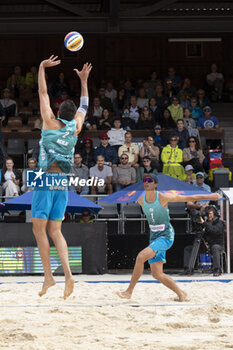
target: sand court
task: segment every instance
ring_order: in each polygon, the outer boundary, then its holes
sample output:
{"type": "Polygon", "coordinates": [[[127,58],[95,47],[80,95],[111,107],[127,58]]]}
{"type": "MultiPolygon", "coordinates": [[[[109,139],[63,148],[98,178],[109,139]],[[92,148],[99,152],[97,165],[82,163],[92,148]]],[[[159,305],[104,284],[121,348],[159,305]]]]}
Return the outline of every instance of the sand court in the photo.
{"type": "Polygon", "coordinates": [[[233,275],[225,275],[217,280],[207,275],[199,277],[185,278],[178,276],[172,276],[184,290],[188,293],[189,301],[182,303],[174,301],[175,295],[162,285],[154,282],[150,275],[144,274],[135,289],[132,299],[128,300],[121,300],[114,292],[124,290],[130,278],[129,274],[120,275],[75,276],[76,281],[74,292],[65,302],[63,296],[64,283],[62,277],[56,277],[57,284],[49,290],[41,299],[38,295],[44,278],[35,276],[19,277],[0,277],[0,349],[44,349],[48,350],[59,349],[152,349],[194,350],[205,349],[233,349],[233,275]]]}

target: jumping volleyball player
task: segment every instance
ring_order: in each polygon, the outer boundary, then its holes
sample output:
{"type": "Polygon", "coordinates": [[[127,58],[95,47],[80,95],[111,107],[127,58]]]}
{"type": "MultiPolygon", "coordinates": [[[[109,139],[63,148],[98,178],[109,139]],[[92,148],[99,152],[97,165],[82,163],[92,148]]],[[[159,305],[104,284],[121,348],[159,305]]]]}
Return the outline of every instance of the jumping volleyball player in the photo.
{"type": "MultiPolygon", "coordinates": [[[[48,94],[45,76],[45,68],[52,67],[58,65],[61,61],[57,60],[57,56],[52,55],[49,59],[42,61],[39,68],[38,81],[39,88],[40,110],[43,122],[42,136],[40,142],[40,147],[39,166],[42,171],[55,173],[67,173],[70,171],[71,159],[73,158],[74,148],[77,141],[77,136],[81,131],[88,106],[88,93],[87,82],[89,74],[92,68],[91,64],[85,63],[81,71],[74,69],[81,82],[81,90],[80,105],[77,111],[73,101],[69,100],[65,101],[60,105],[59,112],[59,118],[56,118],[52,111],[48,94]]],[[[46,230],[48,227],[48,232],[54,243],[59,255],[64,270],[65,278],[64,300],[72,293],[74,286],[74,280],[69,265],[67,244],[61,232],[61,226],[68,200],[68,190],[56,190],[35,188],[33,192],[32,207],[32,214],[33,232],[35,236],[39,250],[44,270],[44,281],[42,289],[39,293],[40,296],[44,295],[49,287],[53,286],[56,283],[51,270],[50,259],[50,248],[46,230]]]]}
{"type": "Polygon", "coordinates": [[[140,204],[149,224],[150,230],[150,242],[149,246],[142,250],[137,256],[130,284],[124,292],[117,292],[117,295],[123,298],[130,299],[137,282],[142,274],[144,269],[144,264],[148,259],[153,277],[170,289],[176,293],[180,302],[185,301],[187,296],[185,292],[179,288],[171,278],[163,272],[163,265],[166,261],[166,250],[170,249],[174,241],[174,230],[170,222],[168,206],[168,202],[178,202],[197,201],[206,199],[215,201],[221,199],[220,195],[216,193],[212,194],[202,194],[183,196],[173,193],[159,193],[157,190],[158,180],[155,174],[145,174],[143,180],[144,184],[145,194],[138,199],[138,203],[140,204]]]}

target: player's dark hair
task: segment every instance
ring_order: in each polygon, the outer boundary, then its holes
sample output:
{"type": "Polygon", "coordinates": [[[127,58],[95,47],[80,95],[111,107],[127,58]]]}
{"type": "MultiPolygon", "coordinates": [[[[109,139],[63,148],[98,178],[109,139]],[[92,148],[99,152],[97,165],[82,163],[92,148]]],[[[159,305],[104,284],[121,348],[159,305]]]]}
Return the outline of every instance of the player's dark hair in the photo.
{"type": "Polygon", "coordinates": [[[74,118],[77,108],[75,104],[72,100],[67,100],[63,102],[62,102],[59,108],[59,116],[60,118],[65,120],[70,121],[74,118]]]}

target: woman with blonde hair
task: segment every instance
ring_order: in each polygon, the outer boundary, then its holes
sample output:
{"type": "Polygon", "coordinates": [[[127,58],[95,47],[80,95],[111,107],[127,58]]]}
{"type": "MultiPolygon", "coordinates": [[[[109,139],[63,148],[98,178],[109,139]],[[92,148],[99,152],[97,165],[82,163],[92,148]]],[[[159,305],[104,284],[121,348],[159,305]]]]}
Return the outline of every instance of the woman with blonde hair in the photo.
{"type": "Polygon", "coordinates": [[[150,130],[154,128],[154,120],[152,116],[152,114],[148,106],[144,106],[140,115],[139,119],[137,123],[137,129],[150,129],[150,130]]]}

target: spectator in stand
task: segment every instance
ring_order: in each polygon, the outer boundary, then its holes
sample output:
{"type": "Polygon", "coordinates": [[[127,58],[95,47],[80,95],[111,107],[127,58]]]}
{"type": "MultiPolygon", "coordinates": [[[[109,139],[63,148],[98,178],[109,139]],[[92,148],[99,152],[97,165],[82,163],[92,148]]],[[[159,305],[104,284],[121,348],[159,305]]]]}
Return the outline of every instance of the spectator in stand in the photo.
{"type": "Polygon", "coordinates": [[[180,76],[176,75],[176,71],[174,67],[169,67],[168,70],[168,74],[166,78],[164,79],[165,83],[169,78],[172,81],[173,85],[174,89],[175,87],[176,95],[179,91],[181,86],[181,80],[180,76]]]}
{"type": "Polygon", "coordinates": [[[18,196],[20,192],[20,190],[21,172],[18,170],[14,168],[14,163],[12,158],[7,158],[6,161],[5,165],[6,167],[3,171],[2,175],[3,185],[2,187],[6,197],[9,197],[18,196]]]}
{"type": "Polygon", "coordinates": [[[106,89],[103,87],[102,86],[99,90],[99,95],[100,105],[103,109],[107,108],[110,112],[111,111],[113,110],[113,106],[112,102],[110,98],[106,97],[106,89]]]}
{"type": "Polygon", "coordinates": [[[6,88],[6,89],[3,90],[3,97],[4,98],[0,99],[0,103],[3,109],[4,114],[3,114],[5,118],[2,121],[2,126],[6,126],[8,123],[8,121],[9,117],[16,116],[17,116],[18,112],[18,109],[17,104],[15,100],[10,99],[11,95],[10,90],[6,88]]]}
{"type": "Polygon", "coordinates": [[[217,101],[222,99],[222,94],[224,83],[224,79],[223,74],[218,72],[218,67],[216,63],[213,63],[211,66],[211,72],[207,75],[206,79],[210,92],[211,99],[213,102],[217,102],[217,101]]]}
{"type": "Polygon", "coordinates": [[[124,108],[123,114],[122,117],[122,126],[124,130],[132,130],[136,129],[136,124],[135,122],[130,116],[129,108],[124,108]]]}
{"type": "Polygon", "coordinates": [[[36,65],[32,65],[29,72],[26,73],[25,81],[25,85],[26,87],[30,87],[35,93],[38,86],[38,74],[37,67],[36,65]]]}
{"type": "Polygon", "coordinates": [[[176,90],[171,79],[167,79],[164,84],[164,92],[165,94],[168,98],[169,100],[173,99],[171,98],[176,95],[176,90]]]}
{"type": "Polygon", "coordinates": [[[171,134],[171,136],[176,136],[178,139],[178,147],[183,150],[189,137],[189,133],[187,129],[184,127],[184,123],[183,119],[178,119],[177,123],[177,127],[175,129],[171,134]]]}
{"type": "Polygon", "coordinates": [[[154,138],[154,142],[155,146],[159,147],[160,150],[167,145],[167,140],[165,138],[161,136],[161,126],[157,124],[154,129],[155,134],[154,138]]]}
{"type": "Polygon", "coordinates": [[[183,181],[185,175],[183,166],[181,164],[183,161],[183,154],[182,150],[178,147],[178,138],[175,136],[171,136],[170,140],[170,144],[169,144],[163,148],[161,155],[161,159],[163,163],[163,170],[162,172],[166,175],[176,178],[182,181],[183,181]]]}
{"type": "Polygon", "coordinates": [[[162,110],[164,110],[169,104],[169,99],[163,92],[163,86],[161,84],[157,84],[159,85],[156,85],[155,90],[155,97],[157,102],[157,106],[162,110]]]}
{"type": "Polygon", "coordinates": [[[189,164],[185,166],[185,172],[184,181],[191,184],[195,184],[194,183],[196,180],[196,174],[194,173],[194,169],[192,165],[189,164]]]}
{"type": "MultiPolygon", "coordinates": [[[[204,212],[206,207],[209,205],[209,201],[207,200],[199,200],[201,201],[191,202],[187,202],[187,207],[189,210],[196,209],[202,211],[200,212],[204,212]]],[[[211,191],[210,187],[206,184],[204,182],[204,173],[200,171],[196,173],[196,180],[193,185],[197,187],[205,190],[211,192],[211,191]]]]}
{"type": "MultiPolygon", "coordinates": [[[[5,112],[3,107],[1,103],[0,104],[0,125],[1,127],[3,123],[4,125],[3,121],[5,120],[5,112]]],[[[1,139],[2,141],[2,133],[0,129],[1,139]]]]}
{"type": "Polygon", "coordinates": [[[129,158],[129,164],[131,165],[137,170],[139,166],[138,162],[139,158],[139,149],[138,145],[134,144],[132,144],[132,133],[129,131],[128,130],[125,134],[125,142],[123,146],[119,147],[118,151],[118,155],[120,158],[122,154],[127,154],[129,158]]]}
{"type": "Polygon", "coordinates": [[[94,116],[89,116],[88,112],[85,117],[83,126],[83,130],[97,130],[99,127],[99,118],[94,116]]]}
{"type": "Polygon", "coordinates": [[[110,111],[106,108],[103,109],[102,117],[99,119],[98,124],[98,129],[101,130],[109,130],[111,129],[112,119],[110,113],[110,111]]]}
{"type": "Polygon", "coordinates": [[[86,210],[83,210],[82,215],[80,221],[80,223],[94,223],[93,217],[92,216],[89,210],[88,209],[84,209],[86,210]]]}
{"type": "Polygon", "coordinates": [[[145,91],[145,93],[148,99],[150,99],[155,96],[155,90],[152,88],[150,86],[148,81],[144,81],[146,82],[143,82],[143,87],[145,91]]]}
{"type": "Polygon", "coordinates": [[[94,151],[94,160],[97,161],[97,157],[100,155],[104,157],[105,161],[105,165],[112,166],[116,166],[118,162],[118,156],[116,148],[112,146],[110,146],[109,141],[110,138],[109,137],[107,133],[103,133],[100,137],[100,144],[94,151]]]}
{"type": "Polygon", "coordinates": [[[148,106],[144,106],[142,110],[140,116],[136,125],[138,130],[148,129],[150,130],[154,128],[155,122],[148,106]]]}
{"type": "Polygon", "coordinates": [[[203,171],[203,162],[205,157],[202,151],[199,141],[197,137],[190,136],[187,141],[186,143],[186,147],[183,150],[183,157],[184,165],[192,165],[194,169],[194,172],[203,171]]]}
{"type": "Polygon", "coordinates": [[[199,105],[198,106],[197,98],[195,97],[190,100],[190,104],[189,109],[190,109],[192,118],[195,120],[196,124],[197,124],[199,119],[203,117],[203,112],[199,105]]]}
{"type": "Polygon", "coordinates": [[[147,82],[149,83],[149,87],[154,90],[155,90],[155,89],[157,85],[161,85],[161,81],[158,78],[157,72],[155,71],[154,70],[151,74],[151,79],[147,82]]]}
{"type": "Polygon", "coordinates": [[[58,76],[57,81],[53,84],[52,88],[52,92],[53,96],[58,98],[60,97],[62,92],[65,91],[70,97],[71,93],[71,90],[68,82],[66,81],[65,76],[63,72],[60,72],[58,76]]]}
{"type": "Polygon", "coordinates": [[[121,126],[121,119],[119,118],[115,118],[113,124],[113,128],[112,128],[107,132],[109,139],[109,143],[110,145],[115,147],[118,152],[118,148],[123,145],[125,140],[125,136],[126,130],[124,130],[121,126]]]}
{"type": "Polygon", "coordinates": [[[200,88],[197,92],[197,98],[198,104],[203,111],[203,109],[205,106],[209,106],[211,105],[209,100],[207,96],[205,94],[205,90],[201,89],[200,88]]]}
{"type": "Polygon", "coordinates": [[[136,101],[137,106],[141,109],[143,109],[144,106],[148,106],[149,104],[149,100],[146,96],[145,90],[144,88],[140,88],[139,91],[139,95],[137,99],[137,103],[136,101]]]}
{"type": "Polygon", "coordinates": [[[112,182],[114,185],[115,191],[118,191],[130,185],[131,184],[136,183],[136,171],[129,163],[129,159],[128,155],[123,153],[120,157],[119,160],[120,160],[120,164],[116,167],[113,170],[113,178],[112,182]]]}
{"type": "Polygon", "coordinates": [[[143,139],[143,144],[140,150],[139,154],[141,159],[145,156],[147,156],[150,158],[152,167],[156,169],[159,171],[161,170],[161,166],[159,160],[160,151],[159,147],[154,145],[154,141],[152,136],[148,136],[144,141],[143,139]]]}
{"type": "MultiPolygon", "coordinates": [[[[81,153],[75,153],[74,156],[74,163],[71,167],[70,172],[74,178],[79,178],[79,182],[81,179],[85,179],[87,182],[89,175],[89,171],[88,167],[84,164],[82,162],[82,158],[81,153]]],[[[73,183],[69,188],[71,191],[81,195],[84,195],[89,193],[89,187],[86,185],[82,186],[78,185],[76,187],[73,183]]]]}
{"type": "Polygon", "coordinates": [[[185,92],[184,94],[181,90],[178,95],[180,103],[180,106],[184,109],[189,107],[190,105],[190,101],[187,99],[186,98],[185,92]]]}
{"type": "Polygon", "coordinates": [[[112,82],[108,82],[106,87],[105,96],[110,99],[112,103],[113,103],[113,102],[117,97],[117,92],[113,87],[113,86],[112,82]]]}
{"type": "Polygon", "coordinates": [[[69,98],[68,97],[68,96],[66,91],[64,90],[62,91],[61,92],[59,98],[55,100],[55,101],[54,105],[56,114],[58,113],[60,105],[69,98]]]}
{"type": "Polygon", "coordinates": [[[31,187],[27,187],[27,171],[33,171],[37,170],[37,160],[34,158],[29,158],[28,161],[28,168],[23,170],[22,177],[22,183],[21,192],[25,193],[33,190],[35,188],[31,187]]]}
{"type": "Polygon", "coordinates": [[[172,102],[170,106],[168,106],[168,108],[171,113],[171,115],[175,123],[177,123],[178,119],[182,119],[183,117],[183,108],[180,106],[178,97],[174,96],[172,99],[172,102]]]}
{"type": "Polygon", "coordinates": [[[126,94],[125,93],[125,89],[123,88],[121,88],[118,93],[118,95],[113,102],[113,112],[115,116],[121,116],[123,112],[124,108],[127,104],[126,94]]]}
{"type": "Polygon", "coordinates": [[[203,108],[204,116],[198,120],[197,126],[198,130],[215,130],[220,128],[218,118],[212,115],[212,109],[210,106],[206,106],[203,108]]]}
{"type": "Polygon", "coordinates": [[[162,114],[161,110],[157,105],[157,101],[155,97],[152,97],[149,101],[149,107],[150,111],[152,114],[153,119],[155,124],[156,124],[160,123],[162,118],[162,114]]]}
{"type": "Polygon", "coordinates": [[[198,131],[196,127],[196,124],[194,120],[191,116],[191,112],[189,108],[185,108],[184,111],[184,118],[183,116],[184,127],[188,130],[189,136],[192,136],[197,137],[198,135],[198,131]]]}
{"type": "Polygon", "coordinates": [[[163,130],[167,130],[172,129],[176,127],[176,125],[171,115],[171,114],[170,110],[166,108],[165,110],[164,108],[163,114],[163,118],[162,116],[161,122],[160,124],[163,130]]]}
{"type": "Polygon", "coordinates": [[[19,93],[24,87],[25,83],[25,79],[21,72],[21,67],[19,66],[15,66],[14,68],[14,72],[7,80],[7,86],[6,86],[12,93],[15,98],[17,98],[19,97],[19,93]]]}
{"type": "Polygon", "coordinates": [[[140,115],[140,109],[137,105],[137,100],[136,96],[131,96],[130,101],[130,105],[129,110],[131,119],[133,119],[136,124],[138,120],[140,115]]]}
{"type": "Polygon", "coordinates": [[[89,168],[94,166],[95,164],[94,157],[93,142],[91,138],[90,137],[86,137],[83,141],[82,146],[80,150],[81,155],[82,159],[82,163],[86,165],[89,168]]]}
{"type": "Polygon", "coordinates": [[[150,157],[146,156],[144,156],[142,160],[143,166],[140,166],[138,170],[137,171],[136,178],[136,182],[139,182],[143,180],[143,175],[145,174],[149,174],[153,173],[154,174],[158,174],[158,173],[157,169],[156,169],[151,166],[151,161],[150,157]]]}
{"type": "Polygon", "coordinates": [[[92,177],[104,180],[104,185],[102,186],[94,186],[96,185],[91,186],[91,194],[104,193],[110,194],[113,192],[112,189],[112,169],[109,165],[105,165],[105,160],[103,156],[99,155],[97,159],[96,165],[90,168],[90,178],[92,178],[92,177]]]}
{"type": "Polygon", "coordinates": [[[191,98],[196,96],[197,91],[195,87],[191,84],[191,82],[190,78],[185,78],[183,82],[183,86],[182,84],[180,92],[184,93],[185,97],[190,100],[191,98]]]}
{"type": "Polygon", "coordinates": [[[125,93],[126,95],[127,103],[128,105],[131,97],[131,96],[135,96],[136,94],[136,92],[132,85],[132,81],[131,83],[130,79],[127,79],[124,84],[125,93]]]}
{"type": "Polygon", "coordinates": [[[88,113],[90,117],[97,117],[98,119],[102,117],[103,109],[103,108],[100,104],[100,98],[98,97],[94,97],[93,103],[88,110],[88,113]]]}

